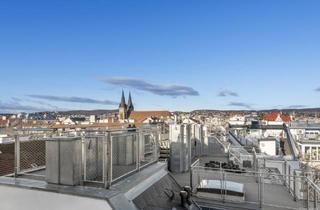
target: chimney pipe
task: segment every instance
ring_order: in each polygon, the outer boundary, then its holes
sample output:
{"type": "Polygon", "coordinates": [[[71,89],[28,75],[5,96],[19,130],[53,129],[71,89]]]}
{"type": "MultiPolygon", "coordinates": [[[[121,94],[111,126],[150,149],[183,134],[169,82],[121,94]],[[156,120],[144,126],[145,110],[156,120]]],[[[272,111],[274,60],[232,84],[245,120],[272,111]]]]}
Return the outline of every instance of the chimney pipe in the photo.
{"type": "Polygon", "coordinates": [[[185,191],[180,191],[181,202],[181,206],[183,207],[187,207],[187,201],[188,193],[185,191]]]}

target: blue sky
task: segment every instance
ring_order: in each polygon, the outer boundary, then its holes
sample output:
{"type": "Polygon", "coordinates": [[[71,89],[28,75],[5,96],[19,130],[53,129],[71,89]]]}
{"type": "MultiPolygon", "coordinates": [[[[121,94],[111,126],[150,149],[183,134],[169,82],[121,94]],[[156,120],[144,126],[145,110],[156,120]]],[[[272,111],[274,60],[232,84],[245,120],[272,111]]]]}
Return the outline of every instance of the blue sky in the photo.
{"type": "Polygon", "coordinates": [[[112,109],[117,108],[122,88],[127,94],[130,89],[137,110],[180,110],[187,111],[195,109],[253,109],[303,107],[320,107],[320,1],[272,0],[259,1],[219,0],[186,1],[164,0],[128,1],[84,0],[26,1],[4,0],[0,2],[0,71],[1,75],[0,112],[78,109],[112,109]]]}

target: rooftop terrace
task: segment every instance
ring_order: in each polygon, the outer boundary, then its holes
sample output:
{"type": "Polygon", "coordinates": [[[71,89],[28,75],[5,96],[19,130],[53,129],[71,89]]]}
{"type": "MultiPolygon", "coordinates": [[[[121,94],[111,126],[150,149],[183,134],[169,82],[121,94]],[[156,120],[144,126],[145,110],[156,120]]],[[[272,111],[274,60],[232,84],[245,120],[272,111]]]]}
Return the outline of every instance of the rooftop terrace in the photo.
{"type": "Polygon", "coordinates": [[[66,136],[42,138],[37,136],[27,141],[19,141],[19,138],[15,138],[13,160],[13,173],[0,177],[0,199],[4,206],[14,210],[23,208],[24,209],[89,209],[187,209],[186,205],[182,207],[180,193],[184,186],[191,186],[192,194],[189,209],[269,209],[273,210],[288,209],[318,209],[318,198],[320,194],[320,190],[316,183],[318,175],[304,170],[297,161],[286,161],[280,158],[276,159],[271,159],[248,152],[243,153],[245,149],[225,149],[227,145],[214,136],[209,137],[210,152],[206,155],[195,157],[189,172],[173,174],[167,171],[167,162],[159,162],[159,137],[156,129],[148,129],[144,130],[127,130],[107,132],[88,132],[80,135],[71,133],[66,140],[66,136]],[[80,176],[72,176],[72,184],[63,184],[70,181],[62,179],[64,168],[71,169],[80,176]],[[211,188],[206,192],[201,191],[200,184],[210,180],[219,183],[215,189],[211,188]],[[240,166],[240,170],[222,168],[223,163],[227,163],[231,160],[240,166]],[[237,198],[229,185],[235,183],[244,187],[237,198]],[[60,172],[57,180],[54,179],[54,173],[49,172],[53,167],[58,167],[60,172]],[[220,162],[220,168],[210,167],[210,162],[214,163],[220,162]],[[60,156],[64,154],[73,154],[73,150],[77,153],[73,156],[60,156]],[[250,160],[250,165],[244,162],[250,160]],[[52,160],[57,160],[56,165],[52,160]],[[49,154],[59,154],[54,156],[49,154]]]}

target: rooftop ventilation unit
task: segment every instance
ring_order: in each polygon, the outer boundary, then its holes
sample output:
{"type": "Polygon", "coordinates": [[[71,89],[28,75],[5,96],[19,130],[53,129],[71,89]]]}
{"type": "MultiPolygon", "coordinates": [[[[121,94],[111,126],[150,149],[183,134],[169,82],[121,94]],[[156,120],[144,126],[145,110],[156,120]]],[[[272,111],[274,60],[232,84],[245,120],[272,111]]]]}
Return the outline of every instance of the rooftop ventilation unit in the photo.
{"type": "Polygon", "coordinates": [[[80,184],[81,176],[81,137],[55,137],[50,139],[46,140],[46,181],[49,183],[67,185],[75,185],[80,184]]]}

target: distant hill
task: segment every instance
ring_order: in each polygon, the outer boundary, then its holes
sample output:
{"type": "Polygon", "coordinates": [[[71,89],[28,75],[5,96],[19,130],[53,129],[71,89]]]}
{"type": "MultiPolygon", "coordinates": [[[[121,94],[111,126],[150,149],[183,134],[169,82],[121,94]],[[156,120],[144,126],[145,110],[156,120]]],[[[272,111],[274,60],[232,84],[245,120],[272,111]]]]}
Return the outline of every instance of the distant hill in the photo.
{"type": "Polygon", "coordinates": [[[56,114],[60,115],[99,115],[111,113],[115,113],[119,111],[116,109],[114,110],[75,110],[65,111],[61,111],[56,114]]]}
{"type": "MultiPolygon", "coordinates": [[[[114,109],[116,110],[77,110],[59,111],[45,111],[39,112],[29,113],[29,115],[42,115],[46,114],[59,115],[98,115],[110,113],[114,113],[118,112],[118,109],[114,109]]],[[[0,116],[10,116],[18,113],[0,113],[0,116]]],[[[23,113],[26,114],[28,113],[23,113]]]]}
{"type": "Polygon", "coordinates": [[[268,112],[275,111],[290,112],[320,112],[320,108],[303,108],[299,109],[278,109],[262,110],[257,111],[259,112],[268,112]]]}
{"type": "Polygon", "coordinates": [[[256,110],[213,110],[207,109],[195,110],[191,111],[192,113],[209,112],[248,112],[246,113],[255,112],[289,112],[296,112],[303,113],[316,112],[320,112],[320,108],[303,108],[299,109],[274,109],[256,110]]]}
{"type": "MultiPolygon", "coordinates": [[[[177,111],[171,112],[175,114],[188,113],[211,113],[209,112],[214,113],[223,112],[228,113],[226,112],[235,113],[240,113],[242,112],[247,113],[256,112],[260,113],[271,112],[278,112],[280,111],[286,113],[294,112],[301,113],[320,113],[320,108],[302,108],[300,109],[275,109],[255,110],[227,110],[207,109],[202,109],[194,110],[189,112],[181,111],[177,111]]],[[[111,113],[117,113],[119,109],[116,109],[112,110],[70,110],[66,111],[50,112],[52,111],[45,112],[41,112],[31,113],[37,115],[39,115],[51,113],[53,115],[99,115],[111,113]]],[[[13,114],[4,113],[0,113],[1,116],[9,116],[13,114]]]]}

